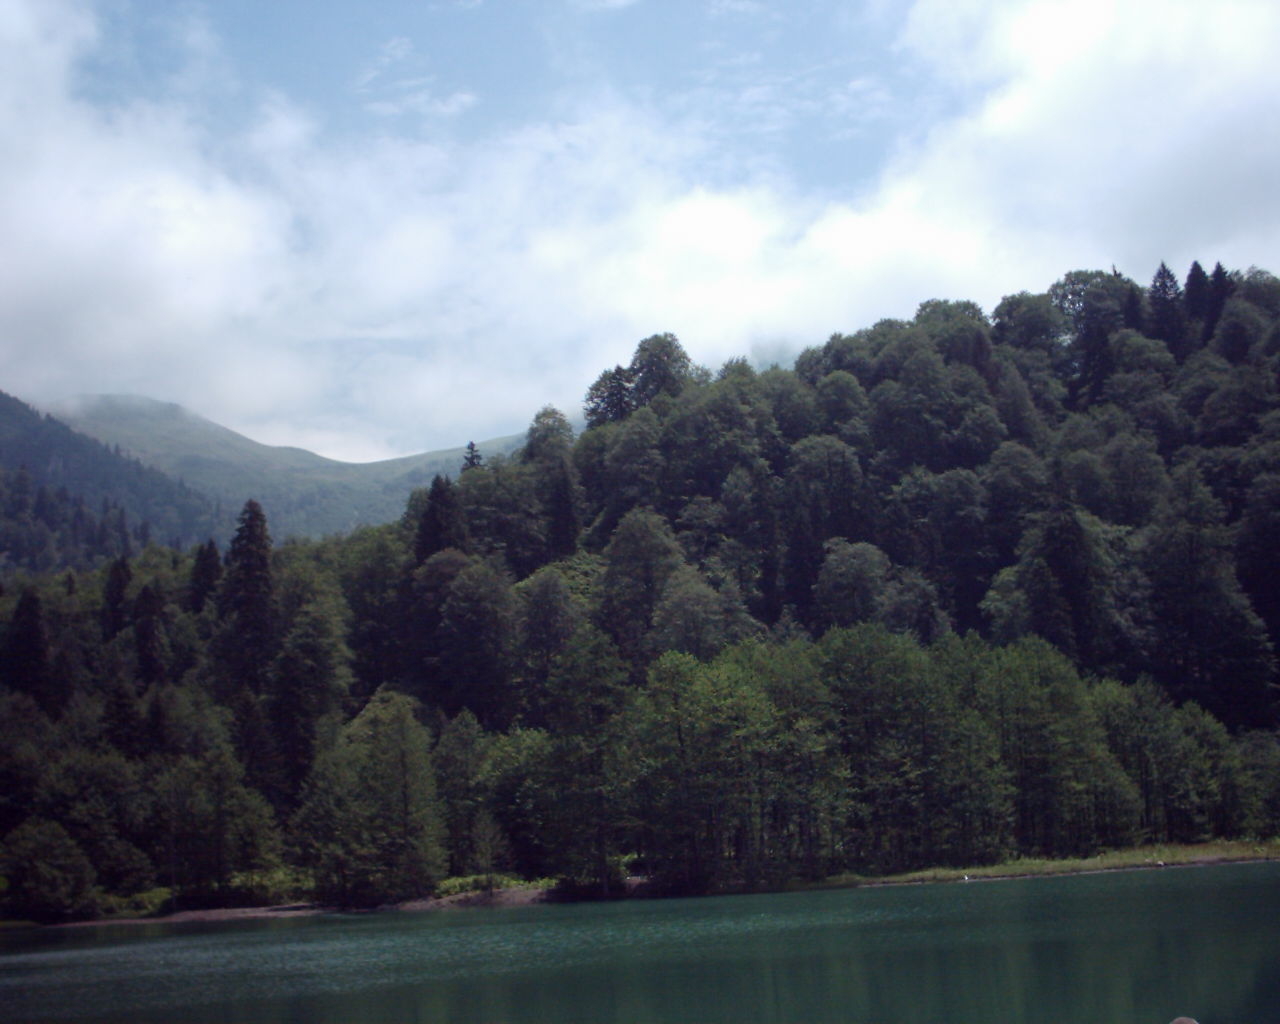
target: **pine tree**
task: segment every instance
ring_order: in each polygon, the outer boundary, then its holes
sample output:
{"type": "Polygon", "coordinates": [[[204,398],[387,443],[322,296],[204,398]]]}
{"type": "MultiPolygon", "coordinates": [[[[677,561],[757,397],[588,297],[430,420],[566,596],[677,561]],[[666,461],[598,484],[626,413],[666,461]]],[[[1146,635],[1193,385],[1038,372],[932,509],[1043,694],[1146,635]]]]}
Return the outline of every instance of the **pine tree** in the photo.
{"type": "Polygon", "coordinates": [[[1148,296],[1150,310],[1147,335],[1164,341],[1179,363],[1189,355],[1187,343],[1187,325],[1181,288],[1166,264],[1162,262],[1154,275],[1148,296]]]}
{"type": "Polygon", "coordinates": [[[52,717],[60,712],[62,701],[53,691],[49,654],[49,639],[42,602],[37,592],[28,586],[22,593],[15,608],[4,643],[3,677],[9,688],[33,697],[44,711],[52,717]]]}
{"type": "Polygon", "coordinates": [[[418,523],[414,545],[415,563],[420,566],[432,555],[446,548],[454,548],[465,551],[469,547],[466,520],[456,487],[449,477],[437,474],[432,481],[425,506],[418,523]]]}
{"type": "Polygon", "coordinates": [[[288,803],[294,806],[314,759],[322,720],[337,713],[351,683],[351,653],[343,639],[341,599],[335,595],[321,594],[297,611],[274,664],[270,707],[273,729],[280,756],[288,803]]]}
{"type": "Polygon", "coordinates": [[[217,545],[212,538],[197,548],[189,580],[187,605],[192,614],[200,614],[206,603],[215,593],[222,575],[222,564],[217,545]]]}
{"type": "Polygon", "coordinates": [[[168,653],[167,645],[164,598],[152,584],[145,584],[139,592],[134,604],[133,622],[139,681],[148,686],[161,681],[165,676],[168,653]]]}
{"type": "Polygon", "coordinates": [[[264,513],[258,502],[249,499],[240,514],[238,528],[229,548],[225,575],[218,593],[218,608],[225,640],[220,646],[234,680],[254,694],[262,693],[276,645],[276,631],[273,582],[271,564],[272,543],[264,513]]]}
{"type": "Polygon", "coordinates": [[[127,558],[122,557],[113,561],[110,567],[103,593],[102,630],[104,642],[110,642],[126,625],[129,617],[125,594],[133,577],[127,558]]]}
{"type": "Polygon", "coordinates": [[[1208,275],[1198,261],[1194,261],[1189,270],[1184,287],[1184,302],[1186,313],[1189,319],[1203,324],[1209,315],[1211,304],[1211,283],[1208,275]]]}
{"type": "Polygon", "coordinates": [[[1126,328],[1139,331],[1143,329],[1145,318],[1143,308],[1142,297],[1136,285],[1130,284],[1125,301],[1123,316],[1123,323],[1126,328]]]}
{"type": "Polygon", "coordinates": [[[1235,282],[1219,261],[1215,266],[1210,278],[1210,293],[1202,335],[1202,340],[1206,341],[1213,336],[1219,319],[1228,300],[1235,290],[1235,282]]]}

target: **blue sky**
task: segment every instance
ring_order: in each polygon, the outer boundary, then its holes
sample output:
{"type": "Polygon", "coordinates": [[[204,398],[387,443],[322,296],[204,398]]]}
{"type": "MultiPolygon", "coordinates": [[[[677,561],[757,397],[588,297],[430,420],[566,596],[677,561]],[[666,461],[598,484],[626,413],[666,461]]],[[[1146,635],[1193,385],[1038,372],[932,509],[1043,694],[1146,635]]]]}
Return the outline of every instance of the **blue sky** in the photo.
{"type": "Polygon", "coordinates": [[[674,331],[695,359],[714,368],[735,355],[787,361],[802,348],[885,317],[909,317],[925,298],[970,298],[991,309],[1005,293],[1042,290],[1071,268],[1114,266],[1146,283],[1162,259],[1182,275],[1192,259],[1280,271],[1279,5],[1267,0],[1216,3],[1077,0],[945,0],[765,3],[754,0],[371,0],[0,0],[0,388],[37,403],[92,392],[129,392],[177,402],[261,440],[358,460],[389,456],[520,431],[547,402],[574,414],[589,383],[652,332],[674,331]]]}

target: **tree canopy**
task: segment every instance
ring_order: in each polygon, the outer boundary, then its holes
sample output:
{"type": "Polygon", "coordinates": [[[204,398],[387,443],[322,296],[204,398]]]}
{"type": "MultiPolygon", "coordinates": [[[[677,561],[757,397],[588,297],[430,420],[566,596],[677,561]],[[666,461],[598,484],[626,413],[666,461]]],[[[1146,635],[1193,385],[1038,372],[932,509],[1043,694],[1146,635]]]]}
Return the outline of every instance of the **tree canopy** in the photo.
{"type": "MultiPolygon", "coordinates": [[[[973,302],[926,301],[910,321],[885,321],[805,350],[790,370],[732,360],[715,374],[694,365],[674,335],[655,334],[590,386],[580,435],[560,409],[542,408],[513,457],[466,455],[457,472],[408,497],[401,521],[319,541],[273,544],[264,506],[248,500],[224,559],[215,545],[118,547],[97,565],[10,577],[0,595],[0,856],[8,911],[49,918],[111,909],[161,885],[179,902],[235,900],[287,864],[320,900],[362,907],[429,893],[447,871],[555,875],[587,892],[615,892],[628,869],[673,892],[776,886],[792,878],[1083,853],[1132,842],[1280,832],[1276,566],[1280,530],[1280,285],[1264,271],[1206,273],[1197,262],[1182,285],[1163,264],[1147,289],[1113,271],[1071,271],[1044,293],[1007,296],[989,317],[973,302]]],[[[30,481],[1,477],[0,503],[34,530],[41,497],[30,481]]]]}

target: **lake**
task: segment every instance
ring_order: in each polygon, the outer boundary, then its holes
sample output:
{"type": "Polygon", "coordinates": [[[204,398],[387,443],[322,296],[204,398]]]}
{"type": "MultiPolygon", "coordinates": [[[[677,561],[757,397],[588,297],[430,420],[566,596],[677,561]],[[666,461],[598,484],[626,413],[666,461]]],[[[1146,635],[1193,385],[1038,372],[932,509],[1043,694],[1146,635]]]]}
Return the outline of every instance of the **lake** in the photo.
{"type": "Polygon", "coordinates": [[[1110,873],[1070,877],[748,896],[443,912],[320,916],[222,924],[118,926],[0,933],[0,1019],[7,1021],[364,1022],[493,1021],[682,1021],[999,1022],[1166,1023],[1183,1013],[1209,1024],[1280,1022],[1280,863],[1110,873]]]}

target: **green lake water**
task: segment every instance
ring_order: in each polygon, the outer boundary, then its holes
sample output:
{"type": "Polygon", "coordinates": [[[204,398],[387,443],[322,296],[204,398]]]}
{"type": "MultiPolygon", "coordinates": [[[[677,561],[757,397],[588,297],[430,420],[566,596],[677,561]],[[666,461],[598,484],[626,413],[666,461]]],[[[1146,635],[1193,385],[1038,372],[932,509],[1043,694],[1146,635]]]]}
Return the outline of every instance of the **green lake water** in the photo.
{"type": "Polygon", "coordinates": [[[337,915],[213,925],[152,925],[0,932],[0,1021],[369,1022],[486,1021],[700,1021],[963,1022],[1065,1022],[1163,1024],[1184,1013],[1205,1024],[1273,1024],[1280,1021],[1280,863],[1022,880],[734,897],[410,914],[337,915]]]}

